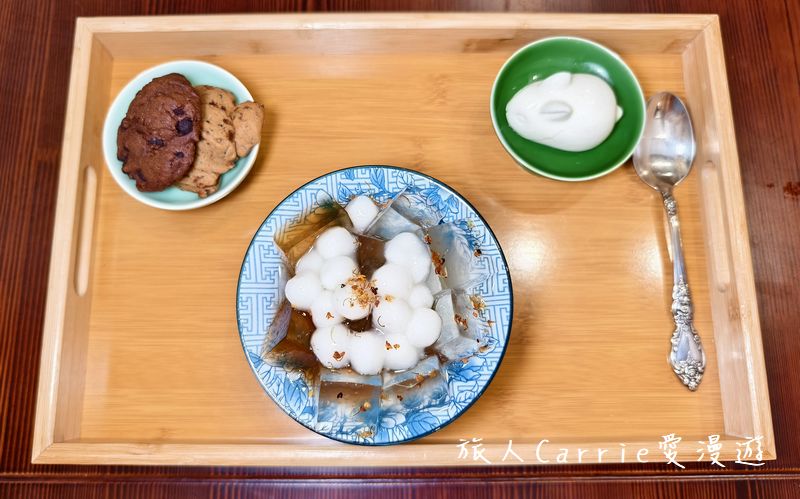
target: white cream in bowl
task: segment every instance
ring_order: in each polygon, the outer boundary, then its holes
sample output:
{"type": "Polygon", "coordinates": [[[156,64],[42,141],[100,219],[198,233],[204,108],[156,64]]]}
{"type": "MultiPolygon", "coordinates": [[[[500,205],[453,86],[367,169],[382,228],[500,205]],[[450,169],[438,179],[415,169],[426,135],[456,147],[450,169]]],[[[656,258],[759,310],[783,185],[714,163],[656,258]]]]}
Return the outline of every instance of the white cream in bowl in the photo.
{"type": "Polygon", "coordinates": [[[611,133],[617,121],[622,117],[623,111],[618,105],[613,90],[604,80],[594,75],[577,73],[559,72],[543,80],[534,82],[524,87],[515,94],[506,106],[506,115],[508,123],[515,132],[526,139],[565,151],[578,152],[591,149],[602,143],[611,133]]]}

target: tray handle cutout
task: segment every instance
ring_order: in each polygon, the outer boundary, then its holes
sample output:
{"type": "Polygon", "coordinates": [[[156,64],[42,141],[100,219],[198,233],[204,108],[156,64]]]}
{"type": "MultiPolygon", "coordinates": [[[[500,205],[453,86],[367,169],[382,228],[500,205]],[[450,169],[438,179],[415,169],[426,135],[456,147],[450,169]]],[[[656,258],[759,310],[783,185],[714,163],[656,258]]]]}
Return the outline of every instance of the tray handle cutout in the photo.
{"type": "Polygon", "coordinates": [[[92,165],[85,165],[82,174],[82,199],[78,215],[79,225],[79,233],[74,276],[74,288],[78,296],[84,296],[88,290],[91,261],[92,241],[98,183],[97,173],[92,165]]]}
{"type": "Polygon", "coordinates": [[[727,240],[727,226],[723,214],[724,194],[719,183],[719,172],[717,166],[711,161],[707,161],[701,170],[704,195],[702,195],[707,223],[710,227],[708,244],[710,254],[715,255],[712,260],[714,283],[718,291],[725,292],[730,284],[729,250],[727,240]]]}

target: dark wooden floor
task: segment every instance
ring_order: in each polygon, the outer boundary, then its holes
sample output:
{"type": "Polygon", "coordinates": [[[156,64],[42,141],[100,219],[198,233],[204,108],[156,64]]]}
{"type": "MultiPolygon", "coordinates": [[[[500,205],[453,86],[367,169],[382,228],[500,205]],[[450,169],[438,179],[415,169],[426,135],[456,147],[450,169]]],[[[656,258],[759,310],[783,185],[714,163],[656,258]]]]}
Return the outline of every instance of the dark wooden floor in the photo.
{"type": "Polygon", "coordinates": [[[0,255],[0,497],[219,497],[309,497],[311,487],[335,497],[368,497],[380,490],[384,498],[418,496],[424,488],[435,496],[556,497],[800,497],[800,339],[800,0],[653,0],[407,1],[375,2],[352,0],[311,1],[169,0],[5,0],[0,3],[0,115],[7,117],[0,121],[0,255]],[[719,13],[721,20],[747,207],[779,459],[759,469],[712,470],[700,465],[678,472],[665,466],[539,467],[431,470],[361,470],[210,468],[31,466],[30,449],[55,196],[75,16],[192,13],[369,10],[473,10],[719,13]]]}

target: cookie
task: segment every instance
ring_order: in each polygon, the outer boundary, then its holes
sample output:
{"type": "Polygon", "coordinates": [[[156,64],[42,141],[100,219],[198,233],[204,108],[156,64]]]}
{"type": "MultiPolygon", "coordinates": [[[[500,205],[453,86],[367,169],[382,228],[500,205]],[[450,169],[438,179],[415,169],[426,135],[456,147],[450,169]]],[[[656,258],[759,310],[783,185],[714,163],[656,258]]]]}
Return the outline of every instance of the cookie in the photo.
{"type": "Polygon", "coordinates": [[[261,132],[264,116],[264,109],[263,105],[253,102],[244,102],[235,108],[231,115],[235,132],[236,153],[240,157],[247,155],[251,148],[260,142],[261,132]]]}
{"type": "Polygon", "coordinates": [[[185,177],[179,180],[176,184],[181,189],[197,193],[201,197],[205,197],[217,190],[219,177],[233,167],[237,158],[234,140],[234,128],[229,115],[235,106],[235,98],[231,93],[225,90],[210,86],[198,86],[194,88],[200,98],[202,121],[200,140],[197,145],[197,152],[194,163],[185,177]]]}
{"type": "Polygon", "coordinates": [[[152,80],[137,93],[119,127],[117,137],[117,158],[123,163],[122,170],[135,181],[138,190],[148,192],[163,190],[187,174],[195,158],[196,145],[200,137],[200,100],[190,83],[183,75],[173,73],[152,80]]]}

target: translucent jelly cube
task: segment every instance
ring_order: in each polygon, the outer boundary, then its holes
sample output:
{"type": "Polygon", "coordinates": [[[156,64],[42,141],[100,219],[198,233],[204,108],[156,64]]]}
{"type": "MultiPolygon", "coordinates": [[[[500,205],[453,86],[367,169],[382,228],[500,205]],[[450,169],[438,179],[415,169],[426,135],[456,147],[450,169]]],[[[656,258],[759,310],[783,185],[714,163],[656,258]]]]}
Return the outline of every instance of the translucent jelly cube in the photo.
{"type": "Polygon", "coordinates": [[[436,347],[440,355],[449,360],[465,359],[484,351],[492,346],[492,339],[488,336],[483,336],[476,339],[468,338],[464,336],[459,336],[444,344],[436,347]]]}
{"type": "Polygon", "coordinates": [[[434,296],[443,289],[442,282],[441,278],[437,275],[435,267],[431,264],[430,270],[427,278],[424,283],[434,296]]]}
{"type": "Polygon", "coordinates": [[[386,260],[384,254],[385,241],[374,237],[362,235],[356,235],[357,239],[359,243],[357,253],[357,261],[360,268],[360,272],[366,276],[372,276],[375,270],[385,264],[386,260]]]}
{"type": "Polygon", "coordinates": [[[438,209],[427,204],[422,196],[406,191],[402,191],[389,202],[379,213],[375,220],[365,233],[369,235],[383,239],[388,240],[403,232],[413,232],[421,228],[426,228],[437,224],[442,220],[442,216],[438,209]]]}
{"type": "Polygon", "coordinates": [[[262,357],[267,354],[281,341],[285,338],[288,328],[292,310],[291,305],[284,299],[280,304],[268,328],[266,336],[262,345],[262,357]]]}
{"type": "Polygon", "coordinates": [[[316,407],[317,420],[315,426],[318,431],[335,434],[340,433],[351,435],[353,434],[366,440],[374,435],[380,416],[380,399],[382,380],[380,375],[368,376],[360,375],[349,369],[337,370],[330,370],[323,368],[320,372],[314,392],[316,407]]]}
{"type": "Polygon", "coordinates": [[[384,411],[405,413],[411,411],[440,406],[448,403],[449,397],[446,371],[442,366],[438,357],[430,356],[422,360],[412,369],[398,373],[386,371],[383,375],[383,393],[381,397],[381,406],[384,411]]]}
{"type": "Polygon", "coordinates": [[[394,198],[391,206],[398,214],[422,227],[430,227],[438,224],[442,221],[443,216],[439,209],[427,202],[423,196],[406,191],[404,191],[394,198]]]}
{"type": "Polygon", "coordinates": [[[436,348],[460,336],[461,331],[455,319],[456,310],[453,301],[452,292],[448,291],[436,298],[434,304],[434,309],[442,320],[442,326],[439,338],[432,347],[436,348]]]}
{"type": "Polygon", "coordinates": [[[480,298],[462,290],[445,290],[435,301],[434,308],[442,319],[442,328],[440,336],[433,348],[448,360],[464,358],[473,355],[489,345],[491,341],[489,326],[482,316],[480,310],[476,309],[476,304],[481,304],[480,298]]]}
{"type": "Polygon", "coordinates": [[[321,192],[317,194],[317,198],[313,209],[303,217],[290,223],[275,236],[275,242],[283,253],[290,268],[293,269],[298,259],[306,253],[313,245],[318,235],[325,230],[332,227],[339,226],[352,230],[352,225],[345,209],[326,193],[321,192]]]}
{"type": "Polygon", "coordinates": [[[422,236],[429,245],[435,275],[438,279],[442,289],[466,289],[488,279],[489,271],[480,267],[480,260],[476,252],[477,248],[469,231],[465,221],[447,223],[430,227],[421,232],[422,236]]]}
{"type": "Polygon", "coordinates": [[[282,367],[288,371],[301,370],[313,370],[317,368],[318,362],[310,347],[310,338],[315,328],[309,314],[292,309],[288,301],[284,301],[270,326],[262,352],[262,358],[271,365],[282,367]],[[269,339],[274,337],[279,337],[278,342],[269,339]]]}

